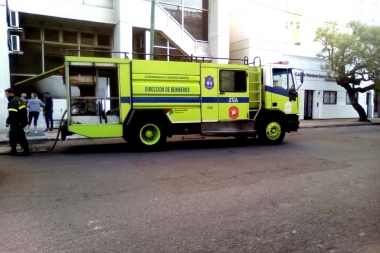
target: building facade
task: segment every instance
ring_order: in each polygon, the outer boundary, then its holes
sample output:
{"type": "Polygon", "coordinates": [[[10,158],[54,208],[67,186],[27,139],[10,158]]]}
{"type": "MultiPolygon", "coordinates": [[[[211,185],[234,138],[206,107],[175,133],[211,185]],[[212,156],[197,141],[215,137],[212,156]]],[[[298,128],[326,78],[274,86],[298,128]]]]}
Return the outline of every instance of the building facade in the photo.
{"type": "MultiPolygon", "coordinates": [[[[358,114],[351,106],[345,89],[337,85],[334,80],[328,78],[325,72],[321,70],[323,62],[316,56],[323,46],[314,41],[315,33],[318,27],[323,27],[326,22],[334,21],[343,27],[349,20],[359,20],[366,23],[379,25],[379,7],[376,2],[369,0],[365,1],[349,0],[343,5],[341,1],[321,0],[322,1],[278,0],[267,1],[263,0],[236,0],[236,4],[232,5],[230,17],[230,58],[240,58],[246,55],[251,59],[257,56],[261,56],[262,64],[287,60],[292,67],[303,69],[306,75],[304,83],[299,92],[300,106],[300,119],[358,118],[358,114]]],[[[368,117],[373,117],[375,108],[374,91],[358,94],[358,101],[367,113],[368,117]]]]}
{"type": "MultiPolygon", "coordinates": [[[[150,52],[151,0],[0,0],[0,51],[0,129],[4,128],[7,113],[6,108],[7,102],[3,91],[15,83],[44,72],[61,66],[65,55],[125,57],[143,59],[153,53],[156,60],[175,60],[193,55],[195,56],[221,58],[238,58],[260,56],[263,64],[283,60],[289,60],[291,65],[305,70],[307,74],[300,95],[302,110],[301,118],[319,119],[323,118],[356,117],[356,113],[347,102],[345,91],[326,78],[320,68],[321,62],[315,56],[316,52],[308,48],[316,48],[311,39],[314,30],[322,22],[306,22],[300,15],[307,12],[302,6],[302,1],[262,0],[253,1],[245,0],[156,0],[155,17],[154,52],[150,52]]],[[[19,88],[17,92],[36,92],[40,94],[48,90],[56,102],[54,118],[59,119],[65,108],[65,90],[61,74],[19,88]]],[[[359,94],[359,101],[370,114],[373,103],[367,94],[359,94]]],[[[219,59],[213,61],[225,63],[226,59],[219,59]]],[[[44,123],[40,120],[41,128],[44,123]]]]}
{"type": "MultiPolygon", "coordinates": [[[[7,102],[3,91],[15,83],[44,72],[61,66],[65,55],[117,57],[142,58],[148,58],[150,53],[155,54],[154,59],[161,60],[174,60],[192,55],[205,57],[228,58],[229,54],[229,18],[228,0],[156,0],[155,16],[154,53],[150,51],[151,1],[143,0],[62,0],[0,0],[0,32],[2,39],[0,45],[0,71],[1,75],[0,86],[1,100],[0,128],[4,128],[7,102]]],[[[60,103],[65,96],[65,89],[63,83],[62,76],[56,75],[18,89],[18,93],[25,92],[29,94],[33,91],[39,94],[48,91],[57,102],[57,107],[53,117],[59,119],[65,103],[60,103]]]]}

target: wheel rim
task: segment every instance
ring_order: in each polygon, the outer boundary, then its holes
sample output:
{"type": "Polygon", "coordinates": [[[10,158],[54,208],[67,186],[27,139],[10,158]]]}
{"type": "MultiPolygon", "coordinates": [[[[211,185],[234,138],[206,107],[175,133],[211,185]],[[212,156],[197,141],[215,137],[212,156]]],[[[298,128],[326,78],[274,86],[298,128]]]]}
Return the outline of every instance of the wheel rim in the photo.
{"type": "Polygon", "coordinates": [[[146,145],[153,145],[157,143],[160,139],[161,135],[159,127],[153,124],[147,124],[143,126],[140,131],[140,140],[146,145]]]}
{"type": "Polygon", "coordinates": [[[272,122],[268,124],[266,128],[266,134],[269,140],[275,140],[279,138],[281,134],[281,125],[277,122],[272,122]]]}

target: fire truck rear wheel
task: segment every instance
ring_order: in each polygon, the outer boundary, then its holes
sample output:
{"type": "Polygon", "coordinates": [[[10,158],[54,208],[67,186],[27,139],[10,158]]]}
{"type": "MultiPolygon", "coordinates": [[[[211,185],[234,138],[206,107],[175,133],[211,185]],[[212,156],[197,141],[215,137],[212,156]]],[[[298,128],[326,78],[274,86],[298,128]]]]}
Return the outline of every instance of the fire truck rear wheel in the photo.
{"type": "Polygon", "coordinates": [[[278,120],[279,119],[268,118],[263,121],[260,127],[259,132],[259,138],[264,144],[275,145],[280,144],[284,138],[285,134],[285,128],[283,122],[278,120]]]}
{"type": "Polygon", "coordinates": [[[138,144],[140,147],[155,148],[160,146],[164,143],[166,142],[167,136],[164,130],[163,124],[161,124],[158,122],[142,122],[138,124],[137,124],[135,128],[134,129],[133,136],[132,138],[134,143],[138,144]]]}

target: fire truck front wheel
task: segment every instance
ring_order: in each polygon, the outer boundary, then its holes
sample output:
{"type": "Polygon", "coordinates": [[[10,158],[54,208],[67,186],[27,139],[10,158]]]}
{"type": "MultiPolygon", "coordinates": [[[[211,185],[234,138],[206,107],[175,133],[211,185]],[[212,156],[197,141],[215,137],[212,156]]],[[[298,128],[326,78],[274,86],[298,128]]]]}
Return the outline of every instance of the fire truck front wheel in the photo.
{"type": "Polygon", "coordinates": [[[132,135],[130,139],[133,143],[138,145],[142,147],[146,147],[151,148],[157,147],[166,142],[167,135],[166,134],[163,129],[164,129],[162,125],[162,124],[154,122],[141,122],[135,126],[132,135]]]}
{"type": "Polygon", "coordinates": [[[263,121],[260,127],[259,132],[259,139],[265,143],[266,144],[273,145],[280,144],[284,138],[285,134],[285,129],[284,124],[280,121],[276,119],[270,118],[268,118],[263,121]]]}

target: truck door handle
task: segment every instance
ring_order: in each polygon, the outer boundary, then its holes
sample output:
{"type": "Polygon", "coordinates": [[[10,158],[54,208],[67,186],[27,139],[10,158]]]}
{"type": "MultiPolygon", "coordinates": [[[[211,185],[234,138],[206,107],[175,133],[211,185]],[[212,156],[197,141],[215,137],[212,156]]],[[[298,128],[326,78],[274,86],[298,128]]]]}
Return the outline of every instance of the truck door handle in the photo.
{"type": "Polygon", "coordinates": [[[276,107],[277,106],[277,102],[275,102],[271,104],[273,105],[271,106],[275,106],[276,107]]]}

